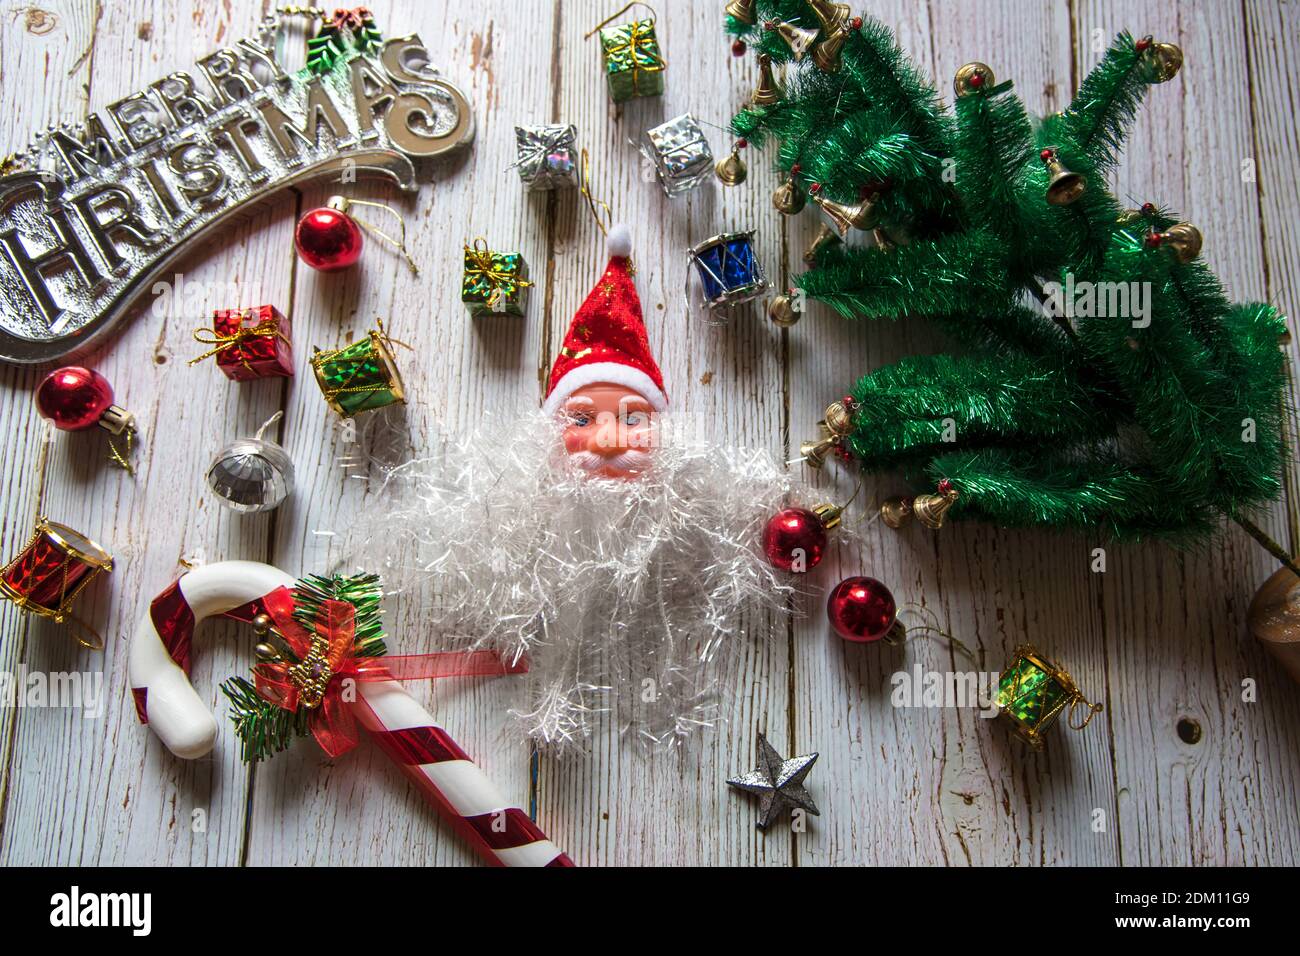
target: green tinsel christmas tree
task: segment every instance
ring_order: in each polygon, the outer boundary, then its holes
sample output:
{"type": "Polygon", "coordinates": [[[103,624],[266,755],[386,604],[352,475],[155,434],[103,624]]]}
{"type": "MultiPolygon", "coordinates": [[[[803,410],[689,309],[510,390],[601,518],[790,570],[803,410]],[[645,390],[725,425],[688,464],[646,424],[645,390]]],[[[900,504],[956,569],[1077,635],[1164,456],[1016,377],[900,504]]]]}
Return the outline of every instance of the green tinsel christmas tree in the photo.
{"type": "Polygon", "coordinates": [[[891,503],[884,515],[892,524],[912,515],[937,528],[947,513],[1014,526],[1097,528],[1118,537],[1189,536],[1210,530],[1224,514],[1239,521],[1284,562],[1289,559],[1242,514],[1280,493],[1285,320],[1268,304],[1233,305],[1199,257],[1201,234],[1162,208],[1123,209],[1104,184],[1147,87],[1173,79],[1183,60],[1178,47],[1120,34],[1065,111],[1034,122],[1015,93],[984,64],[967,64],[957,73],[952,113],[906,58],[886,27],[827,0],[734,0],[727,6],[728,29],[760,52],[763,76],[752,103],[734,118],[733,130],[757,147],[773,142],[785,182],[773,199],[780,211],[794,214],[811,198],[844,234],[872,230],[875,243],[843,243],[825,226],[796,287],[846,317],[924,316],[942,328],[962,351],[907,359],[864,375],[847,397],[828,408],[821,441],[804,447],[813,465],[833,450],[869,469],[900,468],[919,486],[939,492],[891,503]],[[787,65],[783,85],[772,68],[787,65]]]}

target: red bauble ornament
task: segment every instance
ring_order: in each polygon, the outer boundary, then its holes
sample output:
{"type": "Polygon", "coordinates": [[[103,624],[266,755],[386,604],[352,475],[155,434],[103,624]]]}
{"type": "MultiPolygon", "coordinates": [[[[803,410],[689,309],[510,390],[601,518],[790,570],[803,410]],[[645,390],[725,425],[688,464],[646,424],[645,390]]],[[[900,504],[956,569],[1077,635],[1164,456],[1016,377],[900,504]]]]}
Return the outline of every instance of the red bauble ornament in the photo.
{"type": "Polygon", "coordinates": [[[893,595],[883,583],[870,577],[857,576],[845,579],[830,594],[827,604],[827,614],[833,628],[840,637],[851,642],[868,643],[884,639],[896,628],[897,608],[893,595]]]}
{"type": "Polygon", "coordinates": [[[114,393],[109,381],[101,374],[85,367],[70,366],[55,370],[42,381],[36,390],[36,401],[39,413],[60,429],[66,431],[81,431],[98,425],[102,417],[113,407],[114,393]]]}
{"type": "Polygon", "coordinates": [[[740,39],[738,39],[733,42],[731,49],[733,56],[739,57],[744,55],[747,49],[745,41],[740,39]]]}
{"type": "Polygon", "coordinates": [[[360,257],[363,246],[363,235],[360,227],[344,210],[346,203],[341,197],[335,197],[325,206],[308,211],[300,220],[295,230],[295,246],[301,259],[312,268],[325,272],[339,271],[351,267],[360,257]]]}
{"type": "Polygon", "coordinates": [[[763,534],[763,547],[766,557],[772,565],[783,571],[805,572],[811,570],[820,563],[827,543],[827,530],[820,517],[815,512],[804,508],[792,507],[781,510],[768,521],[763,534]]]}

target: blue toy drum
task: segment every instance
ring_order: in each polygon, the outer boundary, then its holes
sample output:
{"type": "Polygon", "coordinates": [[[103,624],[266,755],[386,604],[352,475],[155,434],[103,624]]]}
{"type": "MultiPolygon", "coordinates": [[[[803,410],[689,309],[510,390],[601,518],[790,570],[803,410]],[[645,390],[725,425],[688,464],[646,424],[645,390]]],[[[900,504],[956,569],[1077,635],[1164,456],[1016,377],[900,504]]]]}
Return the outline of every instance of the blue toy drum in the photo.
{"type": "Polygon", "coordinates": [[[753,231],[724,234],[712,237],[694,246],[689,253],[702,282],[707,306],[712,309],[750,301],[762,295],[768,288],[768,283],[762,268],[755,256],[752,241],[753,231]]]}

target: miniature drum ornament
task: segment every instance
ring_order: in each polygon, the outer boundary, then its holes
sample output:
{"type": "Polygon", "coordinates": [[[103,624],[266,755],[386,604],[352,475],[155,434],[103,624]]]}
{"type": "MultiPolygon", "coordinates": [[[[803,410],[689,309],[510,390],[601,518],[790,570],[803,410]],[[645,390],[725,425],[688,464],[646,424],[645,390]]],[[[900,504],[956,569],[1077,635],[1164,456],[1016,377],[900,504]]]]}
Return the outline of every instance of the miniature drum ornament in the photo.
{"type": "MultiPolygon", "coordinates": [[[[69,617],[72,604],[76,597],[99,573],[113,570],[113,558],[104,548],[75,530],[41,516],[32,536],[19,554],[0,573],[0,597],[11,601],[19,608],[62,623],[69,617]]],[[[96,643],[79,636],[79,642],[94,649],[102,649],[102,639],[96,643]]]]}
{"type": "Polygon", "coordinates": [[[1000,714],[1011,720],[1018,735],[1037,750],[1043,746],[1043,736],[1068,707],[1070,715],[1081,703],[1090,710],[1081,723],[1069,725],[1074,729],[1083,729],[1102,708],[1100,704],[1090,704],[1079,689],[1070,674],[1045,658],[1033,646],[1025,645],[1017,649],[1013,663],[1001,674],[995,699],[1000,714]]]}
{"type": "Polygon", "coordinates": [[[768,284],[762,268],[753,253],[752,231],[719,234],[692,247],[689,254],[703,285],[706,304],[711,309],[738,304],[755,299],[768,289],[768,284]]]}
{"type": "Polygon", "coordinates": [[[359,413],[405,402],[404,386],[386,337],[381,331],[371,330],[366,338],[340,350],[317,351],[312,357],[311,362],[317,381],[328,404],[343,418],[352,418],[359,413]]]}

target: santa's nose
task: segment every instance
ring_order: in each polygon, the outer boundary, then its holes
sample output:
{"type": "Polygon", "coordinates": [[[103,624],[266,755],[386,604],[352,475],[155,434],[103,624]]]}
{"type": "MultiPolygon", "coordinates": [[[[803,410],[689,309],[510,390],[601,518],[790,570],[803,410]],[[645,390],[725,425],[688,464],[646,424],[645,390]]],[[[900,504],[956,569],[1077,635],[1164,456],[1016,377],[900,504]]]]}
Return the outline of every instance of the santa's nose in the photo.
{"type": "Polygon", "coordinates": [[[601,416],[601,421],[588,441],[588,450],[600,454],[610,456],[626,451],[629,447],[625,428],[621,427],[617,418],[613,416],[601,416]]]}

